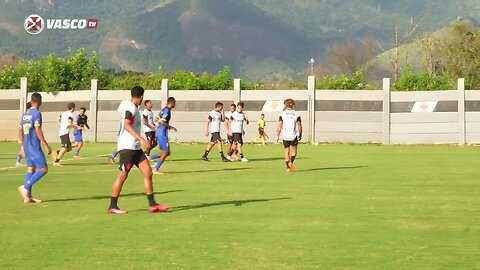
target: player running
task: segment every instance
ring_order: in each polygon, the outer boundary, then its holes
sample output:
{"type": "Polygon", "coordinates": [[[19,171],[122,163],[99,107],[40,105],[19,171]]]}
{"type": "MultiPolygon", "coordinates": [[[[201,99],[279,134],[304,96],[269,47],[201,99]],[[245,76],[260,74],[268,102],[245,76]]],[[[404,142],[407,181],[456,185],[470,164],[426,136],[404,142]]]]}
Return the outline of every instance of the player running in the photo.
{"type": "Polygon", "coordinates": [[[232,114],[236,111],[236,104],[232,104],[230,105],[230,109],[229,111],[225,113],[225,124],[227,135],[227,159],[231,161],[232,149],[234,141],[233,138],[233,134],[231,131],[231,118],[232,114]]]}
{"type": "Polygon", "coordinates": [[[280,135],[282,135],[283,143],[285,150],[285,160],[288,172],[293,172],[294,168],[293,164],[295,160],[297,153],[297,148],[298,144],[301,139],[302,135],[302,126],[300,114],[293,109],[295,104],[293,99],[288,99],[284,101],[285,106],[285,110],[280,113],[277,130],[277,142],[280,142],[280,135]]]}
{"type": "Polygon", "coordinates": [[[75,121],[76,125],[73,131],[76,150],[74,156],[74,158],[80,158],[79,154],[81,149],[82,149],[84,143],[83,138],[83,131],[85,127],[89,129],[90,129],[89,125],[88,124],[88,117],[84,114],[86,113],[86,109],[87,108],[84,107],[80,108],[79,113],[76,118],[75,121]],[[81,127],[79,128],[76,127],[81,127]]]}
{"type": "MultiPolygon", "coordinates": [[[[25,154],[23,146],[20,141],[19,142],[21,145],[19,152],[18,152],[15,166],[18,167],[22,166],[21,161],[22,157],[25,157],[25,154]]],[[[27,102],[26,105],[26,111],[28,111],[31,107],[31,102],[27,102]]]]}
{"type": "Polygon", "coordinates": [[[48,168],[45,156],[40,145],[42,144],[46,147],[48,155],[52,152],[51,148],[45,139],[42,129],[42,115],[39,109],[42,103],[42,99],[41,95],[37,93],[33,93],[31,96],[31,103],[32,107],[23,114],[19,130],[19,139],[22,143],[24,149],[27,168],[24,185],[19,186],[18,190],[24,201],[24,203],[39,203],[42,201],[32,196],[32,186],[41,179],[44,175],[48,173],[48,168]]]}
{"type": "Polygon", "coordinates": [[[262,113],[260,117],[258,120],[258,128],[259,136],[258,136],[252,141],[252,145],[253,144],[260,139],[261,139],[262,145],[266,146],[265,145],[266,143],[266,139],[269,138],[265,131],[266,122],[265,119],[265,115],[263,114],[262,113]]]}
{"type": "Polygon", "coordinates": [[[150,143],[148,148],[146,150],[145,148],[145,153],[148,157],[149,156],[151,151],[157,144],[155,133],[156,128],[154,122],[154,114],[152,111],[152,103],[150,100],[146,100],[144,103],[145,108],[142,114],[143,119],[142,124],[143,130],[148,142],[150,143]]]}
{"type": "Polygon", "coordinates": [[[234,112],[230,118],[231,122],[230,123],[230,128],[233,135],[234,144],[232,148],[232,152],[238,151],[242,162],[248,162],[249,160],[245,158],[242,150],[243,142],[243,135],[245,134],[244,127],[244,121],[248,126],[249,121],[243,111],[244,107],[244,103],[240,101],[237,105],[237,111],[234,112]]]}
{"type": "Polygon", "coordinates": [[[131,101],[125,107],[122,112],[121,125],[119,136],[117,140],[117,147],[120,157],[120,170],[113,185],[110,205],[108,209],[108,214],[127,214],[128,212],[118,207],[118,199],[123,185],[127,179],[130,171],[133,166],[137,166],[142,173],[144,178],[144,185],[145,191],[149,204],[149,211],[153,213],[156,212],[164,212],[169,210],[169,206],[156,204],[154,197],[152,178],[152,170],[148,160],[142,150],[142,147],[147,148],[149,144],[140,134],[141,130],[141,116],[138,108],[142,102],[144,93],[144,89],[139,86],[134,86],[131,91],[131,101]]]}
{"type": "Polygon", "coordinates": [[[61,114],[59,120],[60,124],[59,135],[61,142],[61,149],[56,151],[56,155],[53,155],[54,161],[53,165],[59,167],[64,166],[60,162],[61,158],[63,157],[65,153],[72,151],[72,144],[70,140],[70,132],[72,128],[83,129],[73,121],[73,113],[75,110],[75,103],[69,103],[67,106],[68,110],[61,114]]]}
{"type": "Polygon", "coordinates": [[[223,109],[223,103],[217,102],[214,109],[210,113],[207,119],[206,130],[205,134],[207,137],[211,135],[210,143],[209,143],[205,152],[201,159],[204,161],[209,161],[208,156],[209,152],[211,151],[215,144],[217,144],[217,148],[221,157],[223,162],[230,162],[225,156],[223,152],[222,143],[222,139],[220,135],[221,123],[225,121],[225,117],[223,109]]]}
{"type": "Polygon", "coordinates": [[[151,160],[158,159],[152,174],[164,174],[160,170],[160,168],[166,159],[170,154],[170,150],[168,138],[168,131],[170,130],[175,132],[178,130],[169,124],[171,117],[171,109],[175,108],[176,102],[175,98],[169,97],[167,100],[167,105],[162,110],[159,114],[156,120],[159,126],[156,131],[156,137],[158,144],[161,153],[153,155],[149,159],[151,160]]]}

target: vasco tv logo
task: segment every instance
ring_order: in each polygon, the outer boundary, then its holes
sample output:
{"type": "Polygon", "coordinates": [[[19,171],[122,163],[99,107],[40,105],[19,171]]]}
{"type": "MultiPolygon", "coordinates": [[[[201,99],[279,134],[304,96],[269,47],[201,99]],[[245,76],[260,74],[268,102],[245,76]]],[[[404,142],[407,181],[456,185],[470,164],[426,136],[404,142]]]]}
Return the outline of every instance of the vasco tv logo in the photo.
{"type": "Polygon", "coordinates": [[[72,30],[95,29],[98,27],[98,19],[46,19],[46,22],[40,15],[32,14],[25,19],[24,27],[28,34],[36,35],[42,32],[45,28],[49,30],[72,30]]]}

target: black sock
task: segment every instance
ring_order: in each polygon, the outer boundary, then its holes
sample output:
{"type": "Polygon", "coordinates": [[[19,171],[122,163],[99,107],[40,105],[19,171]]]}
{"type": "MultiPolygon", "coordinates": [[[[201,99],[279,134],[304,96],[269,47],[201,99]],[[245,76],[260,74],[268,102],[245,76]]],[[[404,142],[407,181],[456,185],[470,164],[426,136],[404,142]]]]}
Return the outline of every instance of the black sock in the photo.
{"type": "Polygon", "coordinates": [[[207,157],[210,151],[208,150],[206,150],[203,156],[203,157],[207,157]]]}
{"type": "Polygon", "coordinates": [[[61,160],[57,158],[55,161],[57,163],[61,160]]]}
{"type": "Polygon", "coordinates": [[[293,163],[295,160],[296,156],[291,156],[290,159],[291,162],[293,163]]]}
{"type": "Polygon", "coordinates": [[[119,197],[113,197],[112,195],[110,204],[109,209],[118,209],[118,204],[117,206],[118,198],[119,197]]]}
{"type": "Polygon", "coordinates": [[[220,156],[223,158],[225,158],[223,151],[219,152],[220,156]]]}
{"type": "Polygon", "coordinates": [[[243,160],[244,157],[243,152],[242,154],[241,152],[240,156],[243,160]]]}
{"type": "Polygon", "coordinates": [[[290,168],[289,163],[289,161],[285,161],[287,168],[288,170],[290,168]]]}
{"type": "Polygon", "coordinates": [[[149,206],[153,206],[157,205],[156,200],[155,202],[154,195],[152,194],[147,194],[147,198],[149,203],[149,206]]]}

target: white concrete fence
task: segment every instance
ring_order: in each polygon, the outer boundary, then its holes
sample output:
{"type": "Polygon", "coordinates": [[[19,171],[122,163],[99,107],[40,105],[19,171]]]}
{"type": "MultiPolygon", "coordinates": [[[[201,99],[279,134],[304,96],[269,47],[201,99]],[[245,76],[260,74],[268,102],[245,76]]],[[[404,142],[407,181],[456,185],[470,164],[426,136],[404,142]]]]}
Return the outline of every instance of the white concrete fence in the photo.
{"type": "MultiPolygon", "coordinates": [[[[315,90],[315,77],[309,77],[307,90],[240,90],[240,79],[234,80],[234,91],[168,90],[168,80],[164,79],[160,90],[146,90],[145,98],[153,101],[155,113],[159,111],[169,96],[177,98],[177,108],[173,111],[172,124],[178,128],[178,132],[169,134],[172,140],[187,141],[207,141],[204,132],[207,115],[216,101],[223,101],[226,111],[230,103],[245,102],[247,115],[252,122],[246,129],[246,141],[257,136],[256,120],[262,112],[266,115],[267,123],[266,131],[272,141],[276,139],[276,127],[279,111],[274,105],[287,98],[293,98],[301,115],[304,126],[303,141],[314,142],[338,142],[400,144],[473,144],[480,143],[480,91],[465,91],[463,78],[458,80],[458,89],[447,91],[426,91],[404,92],[390,91],[390,79],[384,79],[383,90],[315,90]]],[[[118,131],[120,115],[117,109],[121,101],[129,99],[129,90],[97,90],[97,80],[92,80],[90,90],[61,92],[57,95],[42,93],[44,103],[42,107],[44,128],[47,140],[54,142],[59,141],[57,120],[60,113],[64,111],[68,102],[75,102],[77,108],[86,107],[90,125],[93,129],[85,133],[86,141],[105,142],[115,141],[118,131]]],[[[22,77],[20,90],[0,90],[0,140],[16,140],[18,125],[22,113],[29,98],[27,79],[22,77]]]]}

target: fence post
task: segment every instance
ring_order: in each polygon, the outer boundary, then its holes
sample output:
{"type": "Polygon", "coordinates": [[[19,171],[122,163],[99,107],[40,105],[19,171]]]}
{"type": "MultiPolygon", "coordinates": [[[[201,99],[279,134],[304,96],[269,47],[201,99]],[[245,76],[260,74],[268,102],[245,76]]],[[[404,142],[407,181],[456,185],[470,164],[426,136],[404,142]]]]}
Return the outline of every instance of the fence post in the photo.
{"type": "Polygon", "coordinates": [[[26,77],[21,77],[19,99],[19,103],[20,117],[24,113],[26,109],[26,105],[28,97],[27,87],[28,81],[26,77]]]}
{"type": "Polygon", "coordinates": [[[160,106],[164,107],[166,106],[167,100],[169,96],[169,90],[168,83],[168,79],[162,79],[161,84],[161,93],[162,105],[160,106]]]}
{"type": "Polygon", "coordinates": [[[241,101],[241,79],[237,79],[239,78],[235,79],[234,80],[234,98],[233,100],[235,104],[236,104],[241,101]]]}
{"type": "Polygon", "coordinates": [[[307,106],[309,118],[309,142],[310,144],[314,144],[316,139],[315,124],[316,121],[315,116],[316,112],[315,108],[316,98],[316,80],[315,76],[309,76],[308,79],[308,106],[307,106]]]}
{"type": "Polygon", "coordinates": [[[96,79],[92,79],[91,82],[91,90],[90,111],[90,124],[92,128],[93,126],[93,136],[92,140],[93,142],[97,142],[98,134],[98,86],[98,80],[96,79]]]}
{"type": "Polygon", "coordinates": [[[383,144],[390,144],[390,128],[391,126],[390,119],[391,90],[391,87],[390,78],[384,78],[383,81],[383,136],[382,140],[383,144]]]}
{"type": "Polygon", "coordinates": [[[459,145],[465,145],[466,143],[466,127],[465,106],[465,80],[465,78],[458,79],[457,85],[458,91],[458,132],[459,137],[458,140],[459,145]]]}

